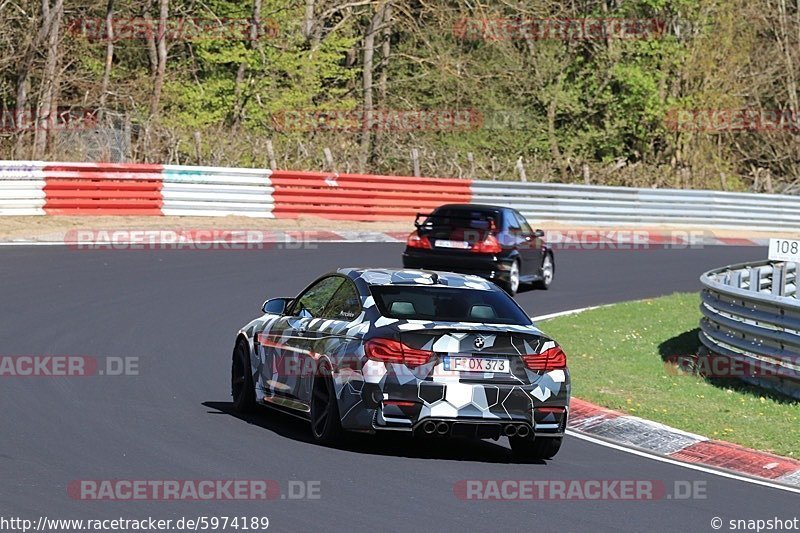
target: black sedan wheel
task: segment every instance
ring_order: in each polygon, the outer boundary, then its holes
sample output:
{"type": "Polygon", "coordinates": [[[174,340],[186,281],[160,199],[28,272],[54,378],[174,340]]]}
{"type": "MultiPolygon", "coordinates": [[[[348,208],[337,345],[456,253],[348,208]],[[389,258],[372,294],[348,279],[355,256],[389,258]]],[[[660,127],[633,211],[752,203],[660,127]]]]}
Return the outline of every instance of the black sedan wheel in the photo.
{"type": "Polygon", "coordinates": [[[538,289],[547,290],[553,281],[555,268],[552,257],[549,253],[545,255],[542,263],[541,272],[541,279],[534,284],[534,287],[538,289]]]}
{"type": "Polygon", "coordinates": [[[511,296],[515,296],[519,290],[520,284],[520,265],[518,260],[515,260],[512,264],[509,273],[509,280],[498,284],[511,296]]]}

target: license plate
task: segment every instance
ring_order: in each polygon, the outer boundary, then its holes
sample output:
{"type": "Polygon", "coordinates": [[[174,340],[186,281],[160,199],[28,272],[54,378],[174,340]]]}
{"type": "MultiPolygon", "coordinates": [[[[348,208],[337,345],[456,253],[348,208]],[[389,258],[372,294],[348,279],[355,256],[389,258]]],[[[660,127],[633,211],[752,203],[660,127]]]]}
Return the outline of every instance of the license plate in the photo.
{"type": "Polygon", "coordinates": [[[490,373],[510,373],[510,367],[509,360],[505,359],[470,357],[444,357],[444,367],[446,371],[452,371],[490,373]]]}
{"type": "Polygon", "coordinates": [[[455,249],[469,249],[471,246],[469,242],[462,241],[442,240],[435,240],[435,246],[437,247],[455,249]]]}

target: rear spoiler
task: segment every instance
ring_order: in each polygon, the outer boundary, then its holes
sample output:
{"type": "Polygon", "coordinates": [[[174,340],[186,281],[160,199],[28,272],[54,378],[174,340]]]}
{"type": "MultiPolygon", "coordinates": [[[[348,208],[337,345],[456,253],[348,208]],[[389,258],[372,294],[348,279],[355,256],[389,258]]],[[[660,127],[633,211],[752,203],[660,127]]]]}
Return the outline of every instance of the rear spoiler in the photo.
{"type": "Polygon", "coordinates": [[[428,221],[430,223],[442,227],[446,227],[457,228],[462,226],[451,223],[447,224],[441,223],[436,223],[435,219],[439,218],[454,219],[469,221],[485,221],[489,222],[489,230],[492,231],[497,229],[497,222],[495,214],[487,213],[484,217],[462,216],[452,216],[450,215],[444,216],[431,213],[420,213],[418,212],[415,217],[414,224],[417,229],[421,228],[426,225],[420,222],[421,217],[428,221]]]}

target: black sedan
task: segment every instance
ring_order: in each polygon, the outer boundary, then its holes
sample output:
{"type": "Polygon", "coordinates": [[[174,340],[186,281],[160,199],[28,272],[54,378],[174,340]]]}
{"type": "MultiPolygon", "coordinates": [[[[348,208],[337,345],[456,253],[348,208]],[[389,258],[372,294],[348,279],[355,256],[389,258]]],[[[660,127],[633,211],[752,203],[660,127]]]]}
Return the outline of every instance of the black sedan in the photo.
{"type": "Polygon", "coordinates": [[[524,216],[514,209],[496,206],[471,204],[448,204],[439,207],[430,214],[418,214],[415,222],[416,230],[409,235],[403,258],[404,268],[440,270],[476,275],[495,282],[513,296],[524,283],[540,289],[548,289],[553,280],[555,269],[553,250],[545,243],[543,230],[533,230],[524,216]]]}

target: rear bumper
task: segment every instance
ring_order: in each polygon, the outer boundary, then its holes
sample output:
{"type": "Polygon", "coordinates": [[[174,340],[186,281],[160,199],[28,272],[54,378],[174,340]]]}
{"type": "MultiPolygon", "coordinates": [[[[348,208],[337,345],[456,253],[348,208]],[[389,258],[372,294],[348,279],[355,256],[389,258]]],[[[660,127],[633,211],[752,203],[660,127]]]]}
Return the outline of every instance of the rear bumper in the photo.
{"type": "Polygon", "coordinates": [[[482,254],[476,254],[445,250],[422,250],[406,249],[403,255],[403,268],[445,271],[478,276],[493,281],[508,281],[513,258],[504,255],[482,254]]]}
{"type": "Polygon", "coordinates": [[[370,432],[397,431],[419,434],[493,438],[514,434],[556,437],[564,435],[569,412],[569,372],[560,371],[543,374],[536,383],[529,385],[467,383],[463,382],[440,383],[426,380],[414,381],[401,385],[397,384],[389,388],[376,383],[363,383],[356,385],[351,378],[348,386],[343,388],[339,412],[346,413],[341,420],[345,429],[370,432]],[[431,425],[427,422],[445,423],[446,430],[430,432],[431,425]],[[347,398],[351,391],[354,397],[347,398]]]}

